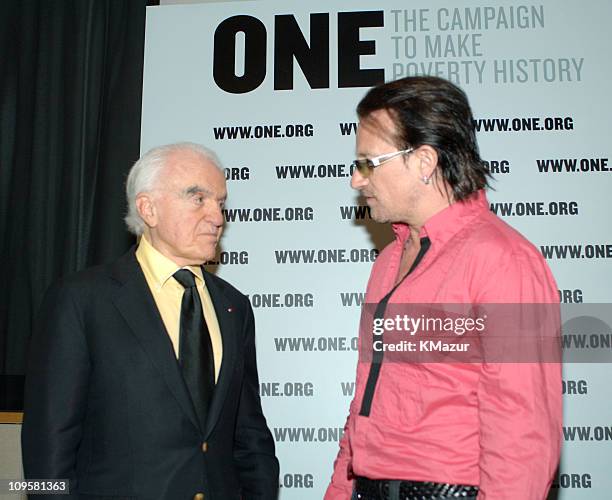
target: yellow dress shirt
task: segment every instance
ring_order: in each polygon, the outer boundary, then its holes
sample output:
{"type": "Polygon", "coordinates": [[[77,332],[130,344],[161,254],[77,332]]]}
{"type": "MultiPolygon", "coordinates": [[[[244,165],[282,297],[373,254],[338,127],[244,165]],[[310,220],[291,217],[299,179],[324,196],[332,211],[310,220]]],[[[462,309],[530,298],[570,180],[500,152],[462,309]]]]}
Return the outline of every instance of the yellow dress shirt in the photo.
{"type": "MultiPolygon", "coordinates": [[[[179,341],[181,304],[184,288],[173,278],[173,274],[181,268],[154,248],[143,234],[136,252],[136,257],[144,273],[148,285],[151,291],[167,332],[171,340],[177,359],[179,354],[179,341]]],[[[222,359],[222,343],[219,325],[210,295],[206,287],[201,268],[197,266],[184,266],[196,276],[197,289],[201,299],[205,320],[207,324],[212,344],[215,369],[215,381],[217,381],[222,359]]]]}

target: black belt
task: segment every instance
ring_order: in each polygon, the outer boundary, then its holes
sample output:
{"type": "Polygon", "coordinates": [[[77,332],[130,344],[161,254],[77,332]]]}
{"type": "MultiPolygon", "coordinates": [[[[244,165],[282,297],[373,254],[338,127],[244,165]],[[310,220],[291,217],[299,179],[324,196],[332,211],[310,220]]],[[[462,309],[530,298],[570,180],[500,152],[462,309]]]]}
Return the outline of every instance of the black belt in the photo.
{"type": "Polygon", "coordinates": [[[475,499],[478,493],[478,487],[471,485],[464,485],[444,483],[414,481],[384,480],[373,480],[362,477],[357,477],[355,481],[354,494],[354,498],[360,500],[431,500],[454,499],[475,499]]]}

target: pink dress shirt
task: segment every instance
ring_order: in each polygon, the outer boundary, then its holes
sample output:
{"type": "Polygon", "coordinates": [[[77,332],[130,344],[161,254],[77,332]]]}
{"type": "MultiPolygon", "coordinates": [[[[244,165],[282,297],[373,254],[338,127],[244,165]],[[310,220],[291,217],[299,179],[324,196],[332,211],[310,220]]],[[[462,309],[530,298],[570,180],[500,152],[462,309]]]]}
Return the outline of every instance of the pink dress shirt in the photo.
{"type": "MultiPolygon", "coordinates": [[[[368,418],[359,414],[371,363],[359,361],[357,368],[355,396],[351,404],[331,482],[324,500],[347,500],[351,498],[354,475],[375,479],[395,479],[476,485],[480,487],[479,499],[499,500],[510,499],[538,500],[545,499],[559,461],[562,417],[561,363],[383,363],[368,418]]],[[[559,303],[556,283],[542,256],[532,244],[491,212],[483,190],[466,201],[455,203],[432,217],[425,223],[420,236],[430,238],[431,246],[415,269],[399,286],[388,303],[461,303],[559,303]]],[[[396,239],[381,252],[373,267],[366,294],[366,303],[378,303],[394,286],[404,245],[409,235],[408,225],[394,224],[396,239]]]]}

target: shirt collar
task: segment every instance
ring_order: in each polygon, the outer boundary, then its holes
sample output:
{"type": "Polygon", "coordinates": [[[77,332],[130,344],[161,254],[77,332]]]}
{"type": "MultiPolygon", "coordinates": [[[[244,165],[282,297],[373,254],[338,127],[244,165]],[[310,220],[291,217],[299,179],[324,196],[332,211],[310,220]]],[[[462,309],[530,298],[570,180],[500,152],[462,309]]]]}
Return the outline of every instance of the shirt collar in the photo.
{"type": "MultiPolygon", "coordinates": [[[[422,227],[419,235],[421,238],[428,237],[433,245],[441,245],[447,242],[456,234],[463,229],[468,222],[481,215],[488,212],[489,206],[485,191],[479,190],[466,199],[452,204],[429,218],[422,227]]],[[[392,227],[398,241],[404,244],[409,235],[410,231],[409,225],[402,223],[395,223],[392,227]]]]}
{"type": "Polygon", "coordinates": [[[200,282],[204,284],[203,274],[200,266],[185,266],[181,267],[160,252],[148,241],[147,237],[143,234],[140,240],[139,245],[136,251],[137,257],[139,261],[146,271],[153,279],[158,290],[164,287],[164,286],[177,270],[183,268],[188,269],[198,278],[200,282]]]}

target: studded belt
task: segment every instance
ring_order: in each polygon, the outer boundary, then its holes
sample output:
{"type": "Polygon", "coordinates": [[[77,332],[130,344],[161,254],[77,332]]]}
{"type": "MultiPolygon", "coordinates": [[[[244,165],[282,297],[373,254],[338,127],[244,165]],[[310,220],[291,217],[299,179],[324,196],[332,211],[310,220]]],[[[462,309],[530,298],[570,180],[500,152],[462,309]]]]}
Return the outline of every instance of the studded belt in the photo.
{"type": "Polygon", "coordinates": [[[355,483],[353,499],[362,500],[432,500],[455,499],[475,499],[478,493],[478,487],[471,485],[464,485],[444,483],[414,481],[406,480],[401,481],[397,480],[373,480],[362,477],[357,477],[355,483]]]}

